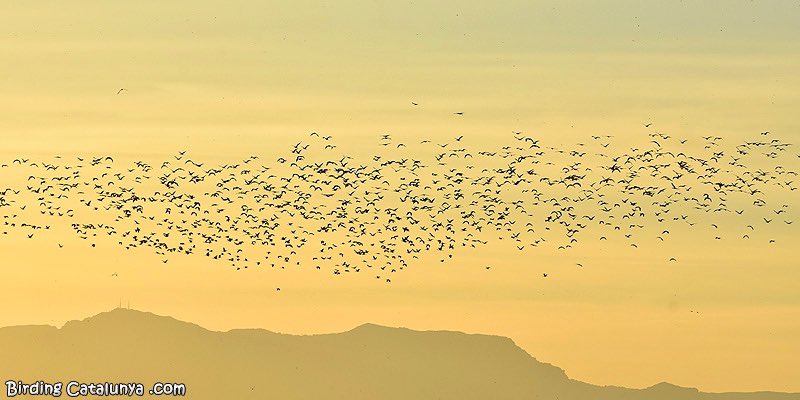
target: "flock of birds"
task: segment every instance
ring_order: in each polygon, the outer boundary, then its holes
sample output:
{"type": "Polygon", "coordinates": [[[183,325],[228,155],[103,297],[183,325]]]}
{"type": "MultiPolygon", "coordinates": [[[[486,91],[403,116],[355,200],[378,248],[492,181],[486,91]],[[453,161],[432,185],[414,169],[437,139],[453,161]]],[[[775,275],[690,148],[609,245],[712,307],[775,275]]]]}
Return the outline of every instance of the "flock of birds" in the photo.
{"type": "Polygon", "coordinates": [[[384,282],[423,258],[442,263],[454,258],[460,248],[481,246],[498,240],[519,252],[546,245],[565,252],[585,241],[623,240],[632,248],[643,237],[665,241],[678,229],[707,229],[717,241],[723,238],[715,232],[722,223],[738,228],[737,239],[771,240],[757,235],[763,224],[791,225],[789,198],[797,188],[793,182],[798,173],[786,167],[786,159],[797,160],[789,144],[765,132],[730,147],[718,136],[684,140],[654,131],[640,146],[622,148],[611,135],[595,136],[570,148],[547,146],[534,136],[514,131],[503,145],[499,139],[486,148],[470,149],[461,135],[445,142],[399,143],[389,134],[379,136],[377,148],[364,157],[343,155],[331,137],[313,132],[274,161],[251,156],[239,161],[215,165],[180,152],[160,162],[131,161],[124,163],[107,155],[43,160],[17,158],[0,165],[0,175],[6,183],[15,175],[21,185],[0,189],[0,217],[3,221],[2,234],[36,240],[59,228],[69,231],[89,248],[113,243],[125,250],[144,249],[158,254],[164,264],[177,255],[202,257],[240,269],[310,267],[335,275],[367,273],[384,282]]]}

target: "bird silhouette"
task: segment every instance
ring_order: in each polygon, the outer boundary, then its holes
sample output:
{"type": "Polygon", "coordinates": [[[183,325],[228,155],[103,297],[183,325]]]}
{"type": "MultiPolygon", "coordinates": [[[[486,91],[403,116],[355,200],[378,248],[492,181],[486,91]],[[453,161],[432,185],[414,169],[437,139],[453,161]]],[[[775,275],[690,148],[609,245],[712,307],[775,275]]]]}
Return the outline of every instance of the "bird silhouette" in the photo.
{"type": "Polygon", "coordinates": [[[712,227],[714,241],[724,241],[741,233],[724,234],[729,226],[744,227],[755,240],[777,229],[770,216],[781,215],[779,229],[793,229],[793,209],[787,204],[778,208],[777,198],[794,191],[796,157],[787,150],[791,144],[773,136],[752,138],[730,144],[720,136],[703,136],[703,146],[680,146],[688,140],[657,132],[627,147],[613,145],[610,135],[596,135],[578,144],[550,143],[520,131],[473,147],[463,134],[440,142],[394,142],[391,134],[381,134],[374,149],[350,153],[332,137],[313,132],[274,155],[257,155],[225,160],[198,157],[182,149],[165,156],[131,161],[113,154],[31,158],[20,154],[3,163],[3,173],[18,174],[19,182],[0,189],[0,214],[4,233],[38,241],[56,240],[52,230],[68,232],[90,248],[115,246],[122,251],[148,251],[166,264],[175,257],[197,257],[245,274],[254,270],[285,270],[307,266],[338,280],[370,271],[371,281],[386,284],[410,267],[423,265],[429,259],[437,263],[451,262],[469,249],[493,244],[530,255],[545,246],[566,253],[593,241],[608,245],[615,241],[630,249],[658,247],[691,231],[712,227]],[[752,221],[760,216],[766,221],[756,229],[752,221]]]}

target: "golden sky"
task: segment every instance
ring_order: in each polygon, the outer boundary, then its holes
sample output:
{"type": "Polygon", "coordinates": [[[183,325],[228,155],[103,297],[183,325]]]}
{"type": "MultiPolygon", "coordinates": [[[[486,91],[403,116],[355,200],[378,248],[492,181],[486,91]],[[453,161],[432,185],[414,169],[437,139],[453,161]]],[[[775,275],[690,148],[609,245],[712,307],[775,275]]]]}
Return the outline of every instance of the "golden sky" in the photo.
{"type": "MultiPolygon", "coordinates": [[[[379,150],[380,134],[390,133],[397,142],[446,141],[463,134],[467,146],[477,149],[512,139],[512,130],[536,136],[543,144],[571,148],[595,135],[613,134],[617,154],[655,131],[695,141],[712,133],[734,144],[765,131],[792,144],[800,141],[796,111],[800,105],[800,3],[793,1],[572,1],[455,2],[451,1],[297,1],[198,1],[3,2],[0,6],[0,130],[2,163],[21,157],[52,160],[54,156],[113,155],[121,162],[168,159],[181,150],[212,163],[234,162],[253,153],[271,161],[314,131],[334,136],[341,150],[366,157],[379,150]]],[[[459,252],[449,264],[423,259],[383,286],[367,276],[332,279],[309,269],[236,272],[197,256],[177,257],[165,268],[159,257],[146,251],[125,252],[110,242],[86,249],[66,230],[39,242],[9,237],[0,241],[0,303],[15,305],[0,315],[0,325],[43,323],[59,325],[129,301],[133,307],[198,323],[212,329],[255,327],[290,333],[338,332],[366,322],[420,329],[458,330],[508,336],[538,359],[564,368],[570,377],[596,384],[644,387],[663,380],[708,391],[800,391],[792,355],[800,353],[800,285],[796,224],[764,228],[760,241],[742,242],[740,224],[723,224],[716,234],[702,218],[696,228],[685,229],[666,243],[644,238],[634,250],[625,242],[590,243],[566,253],[543,247],[519,253],[508,241],[459,252]]],[[[798,203],[796,191],[770,196],[774,208],[788,204],[790,220],[798,203]]]]}

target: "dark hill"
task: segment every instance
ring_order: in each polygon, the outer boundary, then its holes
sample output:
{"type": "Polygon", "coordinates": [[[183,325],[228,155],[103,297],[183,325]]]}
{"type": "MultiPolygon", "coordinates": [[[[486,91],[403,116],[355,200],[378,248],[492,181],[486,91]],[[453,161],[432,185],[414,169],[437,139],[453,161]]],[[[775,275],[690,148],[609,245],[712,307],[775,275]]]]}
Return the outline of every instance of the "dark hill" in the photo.
{"type": "Polygon", "coordinates": [[[117,309],[80,321],[71,321],[60,329],[44,326],[0,327],[0,344],[4,360],[0,365],[0,375],[6,380],[61,382],[76,380],[87,382],[143,382],[146,390],[156,381],[186,383],[190,399],[561,399],[660,399],[757,400],[800,399],[800,394],[762,393],[736,394],[709,394],[664,383],[642,390],[595,386],[572,380],[559,368],[536,360],[507,338],[445,331],[417,331],[366,324],[344,333],[304,336],[285,335],[257,329],[240,329],[216,333],[190,323],[139,311],[117,309]]]}

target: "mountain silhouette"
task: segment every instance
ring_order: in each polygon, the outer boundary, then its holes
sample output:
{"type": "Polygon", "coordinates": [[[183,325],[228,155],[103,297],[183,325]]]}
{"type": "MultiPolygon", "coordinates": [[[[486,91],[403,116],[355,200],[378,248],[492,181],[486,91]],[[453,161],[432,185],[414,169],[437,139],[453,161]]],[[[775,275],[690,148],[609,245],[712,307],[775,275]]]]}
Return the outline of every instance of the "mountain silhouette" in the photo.
{"type": "Polygon", "coordinates": [[[126,309],[116,309],[79,321],[70,321],[61,328],[46,326],[20,326],[0,328],[0,346],[5,361],[0,364],[0,376],[5,380],[60,382],[141,382],[147,390],[156,382],[184,383],[190,399],[561,399],[648,399],[759,400],[800,399],[800,394],[766,392],[750,393],[705,393],[663,382],[642,390],[592,385],[570,379],[562,369],[538,361],[505,337],[445,331],[418,331],[365,324],[343,333],[300,336],[282,334],[260,329],[237,329],[224,332],[209,331],[197,325],[150,313],[126,309]]]}

